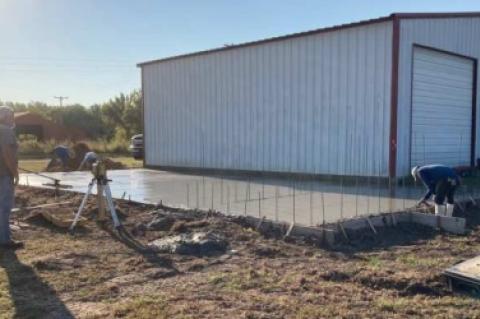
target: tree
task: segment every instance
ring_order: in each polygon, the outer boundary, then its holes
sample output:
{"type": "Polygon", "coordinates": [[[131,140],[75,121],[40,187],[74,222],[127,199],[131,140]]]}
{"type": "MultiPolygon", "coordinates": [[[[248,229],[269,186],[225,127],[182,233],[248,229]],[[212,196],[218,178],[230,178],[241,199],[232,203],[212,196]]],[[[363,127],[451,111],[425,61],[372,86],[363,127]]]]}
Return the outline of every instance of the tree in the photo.
{"type": "Polygon", "coordinates": [[[101,108],[101,112],[104,117],[104,121],[110,128],[114,128],[115,134],[123,134],[129,137],[134,134],[140,132],[141,128],[141,118],[142,114],[141,105],[141,95],[139,91],[134,91],[127,95],[121,94],[118,96],[103,104],[101,108]],[[123,132],[119,132],[120,129],[123,132]]]}
{"type": "Polygon", "coordinates": [[[142,122],[142,111],[141,106],[142,98],[139,90],[135,90],[129,94],[121,94],[111,99],[107,102],[101,105],[95,104],[89,107],[78,104],[60,107],[56,106],[50,106],[45,103],[39,102],[22,103],[10,102],[5,102],[4,104],[13,108],[15,112],[22,112],[27,111],[39,114],[59,124],[69,127],[75,127],[84,130],[91,139],[101,139],[110,140],[114,138],[120,138],[125,139],[129,138],[134,134],[141,132],[142,122]]]}

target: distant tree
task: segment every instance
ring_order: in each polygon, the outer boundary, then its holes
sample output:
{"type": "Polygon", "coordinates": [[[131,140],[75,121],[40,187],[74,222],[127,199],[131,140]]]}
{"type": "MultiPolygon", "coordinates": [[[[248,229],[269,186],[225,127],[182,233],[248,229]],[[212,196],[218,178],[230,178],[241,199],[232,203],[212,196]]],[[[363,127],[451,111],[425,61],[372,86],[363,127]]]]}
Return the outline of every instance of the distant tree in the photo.
{"type": "Polygon", "coordinates": [[[141,95],[139,91],[134,91],[127,95],[121,94],[102,105],[101,110],[105,122],[107,126],[114,129],[115,134],[123,134],[128,137],[136,133],[139,133],[141,128],[141,95]]]}
{"type": "Polygon", "coordinates": [[[140,132],[142,126],[141,111],[141,103],[142,99],[140,91],[136,90],[128,94],[121,94],[100,105],[96,103],[89,108],[79,104],[70,105],[62,107],[54,106],[50,106],[45,103],[39,102],[31,102],[27,104],[14,102],[4,102],[2,103],[13,108],[15,112],[22,112],[27,111],[39,114],[57,123],[70,127],[75,127],[84,130],[91,139],[101,139],[110,140],[114,138],[119,139],[126,139],[131,137],[132,135],[140,132]]]}

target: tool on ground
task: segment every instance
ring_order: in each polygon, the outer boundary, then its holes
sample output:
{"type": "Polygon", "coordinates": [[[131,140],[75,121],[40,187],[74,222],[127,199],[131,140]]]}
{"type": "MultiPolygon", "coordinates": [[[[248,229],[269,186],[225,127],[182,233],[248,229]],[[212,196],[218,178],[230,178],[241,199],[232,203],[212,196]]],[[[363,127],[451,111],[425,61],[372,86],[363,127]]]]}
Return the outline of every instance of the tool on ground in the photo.
{"type": "Polygon", "coordinates": [[[58,191],[61,189],[70,189],[74,187],[71,185],[61,184],[61,180],[42,174],[41,173],[29,170],[19,167],[18,169],[25,172],[33,174],[46,179],[53,181],[53,183],[46,183],[42,184],[45,186],[54,187],[55,189],[55,195],[58,195],[58,191]]]}
{"type": "Polygon", "coordinates": [[[80,206],[75,216],[72,224],[70,227],[70,231],[73,231],[78,221],[85,206],[87,200],[92,191],[94,185],[97,184],[97,199],[98,211],[97,220],[100,222],[106,222],[106,210],[105,201],[108,206],[113,222],[115,228],[118,229],[121,227],[121,224],[115,209],[109,184],[110,181],[107,177],[107,171],[105,165],[103,161],[100,160],[92,165],[91,171],[94,176],[88,186],[87,192],[83,198],[80,206]]]}
{"type": "Polygon", "coordinates": [[[42,208],[47,208],[64,205],[70,204],[73,202],[69,201],[63,201],[65,202],[49,203],[35,206],[27,207],[20,207],[14,208],[10,211],[13,213],[21,211],[29,211],[42,208]]]}

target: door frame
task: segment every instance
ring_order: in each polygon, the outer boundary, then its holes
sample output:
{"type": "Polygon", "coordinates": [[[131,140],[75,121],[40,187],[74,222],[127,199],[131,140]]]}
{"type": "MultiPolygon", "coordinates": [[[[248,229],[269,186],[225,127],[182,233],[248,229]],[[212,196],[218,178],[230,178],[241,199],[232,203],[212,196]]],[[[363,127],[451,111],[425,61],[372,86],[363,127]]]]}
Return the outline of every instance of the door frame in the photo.
{"type": "Polygon", "coordinates": [[[410,143],[409,152],[409,167],[412,167],[412,149],[413,127],[413,93],[414,71],[414,63],[415,65],[414,54],[415,48],[430,50],[436,52],[458,57],[470,60],[473,62],[473,70],[472,93],[472,108],[471,135],[470,160],[470,165],[471,167],[475,166],[476,134],[476,116],[477,112],[476,107],[477,103],[478,77],[478,59],[474,57],[461,54],[441,49],[420,44],[416,43],[413,43],[411,53],[411,66],[410,75],[411,79],[410,84],[410,135],[409,139],[410,143]]]}

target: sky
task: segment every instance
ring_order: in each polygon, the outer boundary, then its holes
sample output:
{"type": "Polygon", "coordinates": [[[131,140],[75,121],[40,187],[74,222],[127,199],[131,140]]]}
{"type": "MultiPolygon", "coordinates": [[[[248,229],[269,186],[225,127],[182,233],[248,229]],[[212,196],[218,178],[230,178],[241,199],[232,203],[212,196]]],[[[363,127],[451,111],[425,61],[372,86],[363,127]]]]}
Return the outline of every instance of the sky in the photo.
{"type": "Polygon", "coordinates": [[[69,96],[64,104],[80,103],[87,106],[107,101],[122,92],[127,93],[140,87],[140,70],[135,66],[139,62],[223,46],[227,44],[235,44],[383,16],[396,12],[480,11],[480,0],[328,0],[179,0],[173,1],[151,0],[0,0],[0,101],[30,102],[38,101],[53,105],[59,104],[53,96],[69,96]]]}

